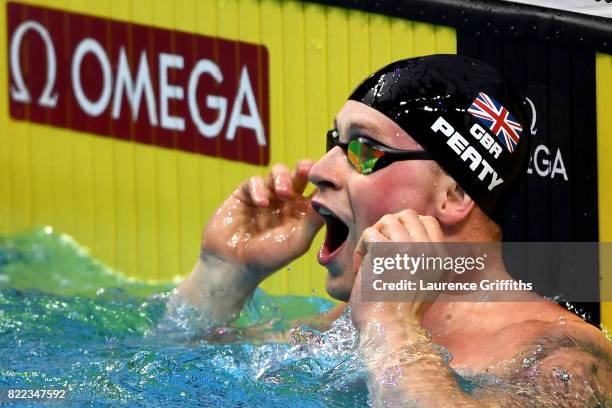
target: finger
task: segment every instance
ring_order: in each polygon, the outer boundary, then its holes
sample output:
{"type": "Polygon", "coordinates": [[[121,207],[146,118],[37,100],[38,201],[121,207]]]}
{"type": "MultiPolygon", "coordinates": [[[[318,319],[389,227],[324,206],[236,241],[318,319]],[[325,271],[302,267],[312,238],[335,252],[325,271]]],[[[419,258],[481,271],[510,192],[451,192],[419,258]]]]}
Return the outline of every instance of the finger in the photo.
{"type": "Polygon", "coordinates": [[[274,165],[266,178],[266,186],[273,192],[275,196],[282,200],[285,200],[292,197],[293,193],[291,175],[286,165],[279,163],[274,165]]]}
{"type": "Polygon", "coordinates": [[[387,214],[380,219],[375,225],[378,230],[386,237],[390,240],[396,242],[408,242],[412,241],[412,237],[410,233],[404,225],[400,221],[396,215],[387,214]]]}
{"type": "Polygon", "coordinates": [[[297,162],[296,168],[291,177],[292,181],[293,191],[297,194],[302,194],[307,186],[309,181],[308,174],[314,163],[310,159],[305,159],[297,162]]]}
{"type": "Polygon", "coordinates": [[[388,242],[388,239],[374,227],[369,227],[364,230],[356,247],[354,252],[353,265],[353,271],[356,276],[359,272],[361,264],[367,252],[367,244],[375,242],[388,242]]]}
{"type": "Polygon", "coordinates": [[[378,242],[387,242],[390,240],[387,238],[374,227],[369,227],[364,230],[357,245],[355,249],[355,253],[358,253],[362,258],[367,252],[367,243],[378,242]]]}
{"type": "Polygon", "coordinates": [[[267,190],[264,184],[264,179],[260,176],[254,176],[242,183],[241,190],[244,197],[255,205],[259,207],[265,207],[269,205],[269,199],[267,190]]]}
{"type": "Polygon", "coordinates": [[[397,214],[396,213],[397,217],[404,226],[408,232],[413,242],[429,242],[427,231],[418,216],[416,212],[412,210],[404,210],[397,214]]]}
{"type": "Polygon", "coordinates": [[[435,217],[429,216],[418,216],[427,233],[430,242],[444,242],[444,238],[439,222],[435,217]]]}
{"type": "Polygon", "coordinates": [[[421,221],[427,232],[429,239],[432,244],[432,248],[438,256],[445,257],[449,256],[446,245],[444,244],[445,240],[439,221],[435,217],[429,216],[419,216],[421,221]]]}

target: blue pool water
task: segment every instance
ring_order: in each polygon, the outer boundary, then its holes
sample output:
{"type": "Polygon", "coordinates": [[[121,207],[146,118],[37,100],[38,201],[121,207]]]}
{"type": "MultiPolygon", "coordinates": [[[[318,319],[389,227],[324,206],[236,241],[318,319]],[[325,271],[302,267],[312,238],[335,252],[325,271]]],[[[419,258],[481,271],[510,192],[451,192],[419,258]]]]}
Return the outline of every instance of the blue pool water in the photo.
{"type": "MultiPolygon", "coordinates": [[[[323,333],[302,325],[293,330],[290,344],[263,342],[261,334],[277,335],[290,329],[297,319],[326,311],[333,305],[330,301],[314,297],[270,296],[258,290],[235,323],[205,340],[192,336],[189,318],[175,316],[171,319],[164,313],[172,284],[149,284],[131,280],[98,262],[69,237],[55,234],[48,228],[10,237],[0,237],[0,406],[41,406],[41,401],[6,400],[7,389],[66,389],[68,398],[49,406],[142,407],[361,407],[368,406],[365,372],[355,331],[347,314],[337,320],[329,331],[323,333]]],[[[496,377],[484,374],[454,373],[463,391],[470,394],[491,386],[499,390],[502,385],[507,393],[529,395],[555,406],[555,395],[502,382],[496,377]]],[[[521,362],[524,369],[539,369],[535,351],[521,362]]],[[[448,362],[451,355],[441,347],[440,352],[448,362]]],[[[565,387],[568,381],[562,379],[559,387],[565,387]]]]}
{"type": "MultiPolygon", "coordinates": [[[[298,330],[300,340],[289,344],[260,343],[241,336],[241,328],[260,325],[269,331],[281,331],[289,327],[289,320],[327,310],[333,303],[320,298],[274,297],[259,291],[245,309],[234,328],[229,328],[224,336],[233,340],[229,344],[213,343],[185,338],[178,329],[173,331],[163,319],[170,285],[153,285],[131,281],[94,260],[71,238],[42,229],[17,236],[0,238],[0,388],[68,389],[68,397],[60,406],[209,406],[322,407],[367,406],[365,374],[353,353],[355,337],[348,319],[340,319],[331,331],[323,333],[303,327],[298,330]]],[[[21,402],[19,406],[39,406],[39,401],[21,402]]]]}

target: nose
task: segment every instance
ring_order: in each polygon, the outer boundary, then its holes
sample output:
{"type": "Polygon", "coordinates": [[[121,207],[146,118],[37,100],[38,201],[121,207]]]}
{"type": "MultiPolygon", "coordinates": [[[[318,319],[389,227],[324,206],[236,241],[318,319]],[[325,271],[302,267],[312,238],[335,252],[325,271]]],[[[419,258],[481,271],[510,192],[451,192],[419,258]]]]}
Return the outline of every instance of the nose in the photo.
{"type": "Polygon", "coordinates": [[[351,170],[350,166],[342,149],[338,145],[328,152],[318,161],[314,164],[309,173],[309,181],[316,185],[321,190],[326,188],[337,189],[342,189],[347,172],[351,170]]]}

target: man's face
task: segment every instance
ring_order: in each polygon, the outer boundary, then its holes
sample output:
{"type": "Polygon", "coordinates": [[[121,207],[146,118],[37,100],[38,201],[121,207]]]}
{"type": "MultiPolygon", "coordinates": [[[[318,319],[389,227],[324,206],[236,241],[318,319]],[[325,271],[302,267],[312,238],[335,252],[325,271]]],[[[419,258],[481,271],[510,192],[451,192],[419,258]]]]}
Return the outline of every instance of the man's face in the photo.
{"type": "MultiPolygon", "coordinates": [[[[376,223],[383,215],[395,213],[408,208],[415,210],[418,214],[429,215],[433,213],[436,182],[437,177],[432,169],[431,161],[413,160],[396,162],[368,175],[362,175],[355,170],[340,147],[335,147],[322,157],[312,168],[309,174],[310,179],[319,189],[312,201],[313,205],[326,219],[326,236],[318,257],[319,262],[328,269],[327,290],[332,297],[345,301],[349,299],[356,273],[353,269],[354,250],[364,229],[376,223]]],[[[378,143],[401,150],[421,150],[421,146],[394,122],[376,110],[364,104],[354,101],[348,101],[336,116],[335,124],[340,136],[340,142],[346,142],[357,137],[366,137],[378,143]]]]}

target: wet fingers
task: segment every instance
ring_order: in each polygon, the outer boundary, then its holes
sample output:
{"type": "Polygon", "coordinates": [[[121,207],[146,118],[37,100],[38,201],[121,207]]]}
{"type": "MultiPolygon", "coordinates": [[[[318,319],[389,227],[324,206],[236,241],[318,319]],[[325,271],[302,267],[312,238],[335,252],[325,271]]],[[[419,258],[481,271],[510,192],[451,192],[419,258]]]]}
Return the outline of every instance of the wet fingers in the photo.
{"type": "Polygon", "coordinates": [[[264,179],[259,176],[253,176],[242,184],[242,191],[244,195],[246,195],[253,204],[259,207],[265,207],[269,205],[269,200],[267,188],[265,186],[264,179]]]}

